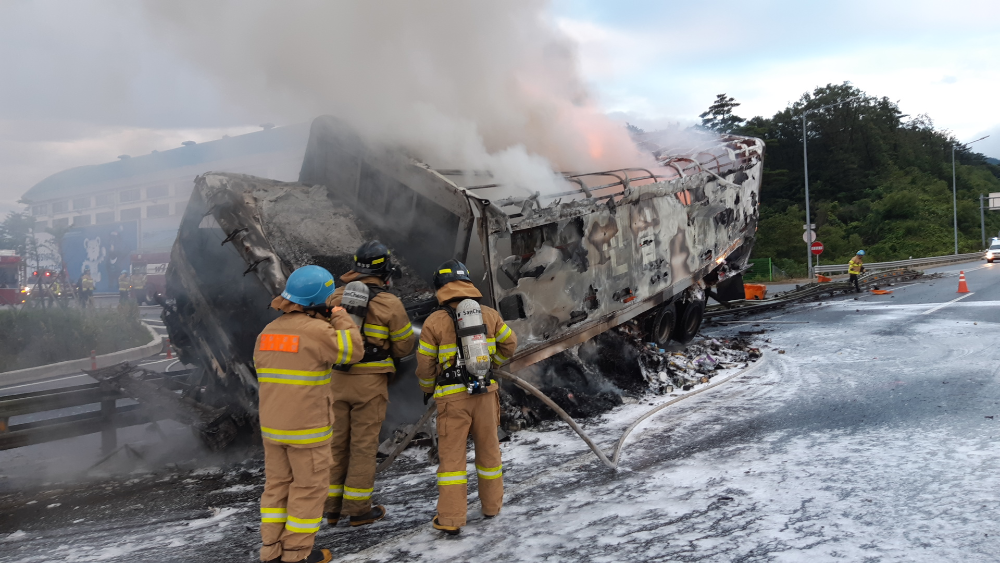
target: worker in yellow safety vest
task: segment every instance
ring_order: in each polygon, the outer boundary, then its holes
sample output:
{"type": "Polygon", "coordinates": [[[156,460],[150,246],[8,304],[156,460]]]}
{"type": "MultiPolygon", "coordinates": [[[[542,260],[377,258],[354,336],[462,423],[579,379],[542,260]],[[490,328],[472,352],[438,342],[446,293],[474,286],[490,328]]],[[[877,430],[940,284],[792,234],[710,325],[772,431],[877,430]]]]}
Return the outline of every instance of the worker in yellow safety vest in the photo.
{"type": "Polygon", "coordinates": [[[865,250],[859,250],[855,256],[850,260],[848,266],[849,280],[849,284],[852,283],[855,288],[857,293],[861,292],[859,284],[859,275],[865,271],[863,264],[863,256],[865,256],[865,250]]]}
{"type": "Polygon", "coordinates": [[[140,271],[135,271],[131,277],[132,294],[137,303],[141,305],[146,303],[147,297],[145,286],[146,280],[146,274],[140,271]]]}
{"type": "Polygon", "coordinates": [[[89,268],[86,268],[80,279],[80,294],[81,308],[93,307],[93,301],[92,299],[95,288],[95,283],[91,275],[89,268]]]}
{"type": "Polygon", "coordinates": [[[120,303],[124,303],[128,300],[131,287],[131,280],[127,270],[122,270],[121,274],[118,281],[120,296],[120,303]]]}

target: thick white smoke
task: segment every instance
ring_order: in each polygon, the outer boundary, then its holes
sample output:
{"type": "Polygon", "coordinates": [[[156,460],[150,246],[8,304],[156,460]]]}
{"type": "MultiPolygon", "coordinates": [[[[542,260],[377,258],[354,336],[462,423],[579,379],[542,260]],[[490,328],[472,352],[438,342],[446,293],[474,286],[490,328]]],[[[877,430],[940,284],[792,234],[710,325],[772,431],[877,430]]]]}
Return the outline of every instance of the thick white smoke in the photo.
{"type": "Polygon", "coordinates": [[[231,102],[271,121],[306,120],[326,112],[348,120],[370,138],[401,145],[438,167],[492,170],[496,181],[542,189],[556,182],[551,169],[589,171],[648,163],[631,142],[622,125],[607,118],[589,96],[578,70],[575,46],[550,20],[547,2],[539,0],[488,1],[448,0],[353,2],[304,1],[286,2],[236,0],[207,2],[182,0],[144,4],[150,23],[166,42],[216,78],[231,102]]]}

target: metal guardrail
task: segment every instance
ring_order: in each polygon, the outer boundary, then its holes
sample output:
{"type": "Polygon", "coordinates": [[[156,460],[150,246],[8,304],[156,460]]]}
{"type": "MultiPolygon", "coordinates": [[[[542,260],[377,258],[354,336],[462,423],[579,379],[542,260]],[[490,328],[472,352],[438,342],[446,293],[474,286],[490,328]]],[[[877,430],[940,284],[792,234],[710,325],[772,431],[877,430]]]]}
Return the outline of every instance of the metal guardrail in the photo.
{"type": "MultiPolygon", "coordinates": [[[[0,451],[93,433],[101,432],[103,449],[107,450],[115,448],[115,432],[117,428],[150,422],[164,417],[146,411],[140,404],[116,406],[117,400],[131,398],[119,390],[97,383],[79,385],[0,397],[0,451]],[[100,406],[79,414],[57,416],[39,421],[10,425],[10,419],[19,416],[43,413],[73,407],[84,407],[91,405],[100,406]]],[[[170,372],[149,382],[162,384],[167,389],[182,389],[181,379],[188,376],[192,369],[170,372]]]]}
{"type": "MultiPolygon", "coordinates": [[[[931,257],[890,262],[866,263],[864,265],[866,271],[873,271],[888,270],[902,268],[916,268],[979,260],[984,258],[984,251],[971,253],[931,257]]],[[[823,274],[836,273],[846,273],[849,265],[845,264],[826,266],[818,266],[814,268],[814,272],[823,274]]]]}
{"type": "MultiPolygon", "coordinates": [[[[838,293],[846,293],[853,292],[854,288],[847,280],[835,282],[809,283],[789,291],[778,293],[772,299],[731,301],[729,307],[720,304],[707,307],[704,315],[705,319],[758,312],[787,305],[801,300],[828,295],[832,296],[838,293]]],[[[875,272],[870,272],[860,276],[859,285],[866,287],[892,281],[915,279],[923,273],[905,268],[899,268],[891,271],[875,272]]]]}

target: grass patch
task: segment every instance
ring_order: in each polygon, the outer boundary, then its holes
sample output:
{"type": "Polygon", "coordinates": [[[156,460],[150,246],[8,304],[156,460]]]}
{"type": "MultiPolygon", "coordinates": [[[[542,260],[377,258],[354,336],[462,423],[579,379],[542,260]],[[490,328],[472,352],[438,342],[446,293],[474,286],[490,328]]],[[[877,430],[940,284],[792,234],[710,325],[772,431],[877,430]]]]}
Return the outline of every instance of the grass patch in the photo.
{"type": "Polygon", "coordinates": [[[141,324],[137,305],[132,303],[115,308],[83,310],[68,308],[9,310],[0,310],[0,372],[9,371],[87,357],[93,349],[100,355],[143,345],[150,341],[150,332],[141,324]]]}

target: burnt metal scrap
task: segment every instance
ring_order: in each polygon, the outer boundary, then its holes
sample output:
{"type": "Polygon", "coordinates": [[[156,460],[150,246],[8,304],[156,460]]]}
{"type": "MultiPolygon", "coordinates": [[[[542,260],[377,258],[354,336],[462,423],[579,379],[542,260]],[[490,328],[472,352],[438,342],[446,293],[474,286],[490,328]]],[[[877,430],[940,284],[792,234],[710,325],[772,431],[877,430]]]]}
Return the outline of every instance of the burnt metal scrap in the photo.
{"type": "MultiPolygon", "coordinates": [[[[519,347],[508,368],[520,371],[634,318],[664,339],[689,340],[698,330],[708,287],[738,285],[756,235],[763,143],[755,138],[703,136],[681,140],[653,135],[642,140],[657,166],[562,175],[556,190],[488,182],[492,172],[436,168],[390,148],[372,145],[343,123],[328,116],[314,120],[298,183],[286,183],[236,174],[208,173],[198,177],[181,225],[168,270],[165,322],[183,362],[199,367],[200,400],[214,407],[234,405],[251,417],[256,411],[256,382],[251,349],[259,331],[276,315],[266,307],[293,270],[307,264],[319,264],[337,275],[349,269],[352,253],[365,239],[376,238],[387,244],[404,267],[404,278],[393,288],[417,323],[436,306],[430,286],[434,266],[454,257],[466,263],[485,303],[497,309],[519,336],[519,347]]],[[[423,410],[418,401],[399,400],[407,394],[399,384],[389,388],[393,404],[387,426],[418,419],[423,410]]],[[[407,362],[403,362],[397,380],[407,380],[407,362]]]]}
{"type": "Polygon", "coordinates": [[[152,420],[169,418],[186,425],[190,425],[199,432],[204,443],[213,451],[221,450],[235,439],[239,432],[239,425],[226,408],[213,408],[192,398],[186,393],[179,394],[156,383],[163,378],[163,374],[150,371],[126,362],[105,368],[85,372],[102,384],[102,388],[109,391],[115,391],[138,401],[148,417],[152,420]]]}

